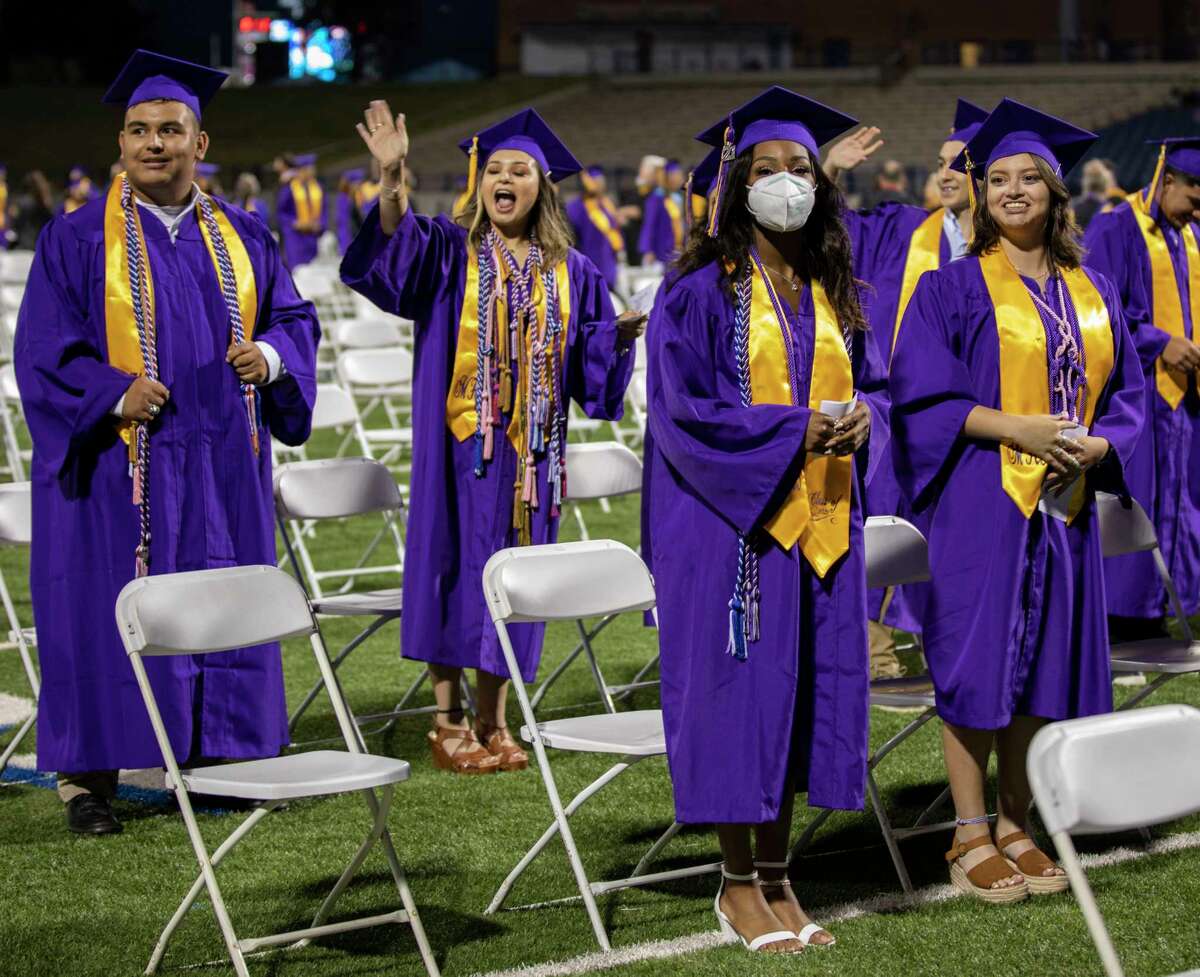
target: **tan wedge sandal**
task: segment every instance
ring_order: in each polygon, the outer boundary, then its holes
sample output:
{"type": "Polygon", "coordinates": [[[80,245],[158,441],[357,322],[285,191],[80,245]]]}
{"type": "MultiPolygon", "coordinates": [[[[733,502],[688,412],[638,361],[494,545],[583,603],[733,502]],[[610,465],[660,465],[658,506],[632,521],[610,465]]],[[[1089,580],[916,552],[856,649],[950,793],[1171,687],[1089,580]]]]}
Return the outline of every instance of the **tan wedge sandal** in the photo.
{"type": "Polygon", "coordinates": [[[944,855],[948,863],[951,883],[960,890],[985,902],[993,904],[1008,904],[1022,901],[1029,896],[1029,886],[1025,882],[1015,885],[992,888],[996,882],[1020,873],[1014,870],[1008,861],[999,854],[987,858],[969,870],[963,868],[960,861],[967,853],[978,848],[994,844],[990,836],[986,834],[964,842],[958,842],[944,855]]]}
{"type": "Polygon", "coordinates": [[[1033,842],[1025,832],[1017,830],[995,841],[996,846],[1009,865],[1025,878],[1030,893],[1034,895],[1044,895],[1060,893],[1068,889],[1070,885],[1069,880],[1065,874],[1045,875],[1047,869],[1056,869],[1060,867],[1035,845],[1015,858],[1008,856],[1005,850],[1010,846],[1023,841],[1033,842]]]}

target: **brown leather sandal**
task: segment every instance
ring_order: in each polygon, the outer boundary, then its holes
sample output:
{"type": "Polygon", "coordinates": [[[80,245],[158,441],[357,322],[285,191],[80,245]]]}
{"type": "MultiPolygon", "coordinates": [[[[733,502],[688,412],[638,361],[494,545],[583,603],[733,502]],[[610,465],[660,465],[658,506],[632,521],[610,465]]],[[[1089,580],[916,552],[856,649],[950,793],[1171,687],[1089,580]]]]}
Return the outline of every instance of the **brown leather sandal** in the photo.
{"type": "Polygon", "coordinates": [[[475,734],[488,752],[499,761],[499,770],[506,771],[525,770],[528,766],[528,754],[518,745],[509,732],[507,726],[497,727],[486,726],[476,720],[474,727],[475,734]]]}
{"type": "Polygon", "coordinates": [[[500,768],[500,761],[480,744],[471,729],[440,726],[428,732],[433,762],[437,769],[465,775],[495,774],[500,768]],[[459,741],[453,750],[447,750],[445,743],[449,741],[459,741]]]}
{"type": "Polygon", "coordinates": [[[1011,866],[1024,877],[1031,894],[1040,895],[1059,893],[1068,889],[1070,885],[1069,880],[1065,874],[1046,875],[1046,870],[1060,868],[1057,864],[1036,846],[1022,853],[1014,859],[1005,854],[1005,848],[1023,841],[1033,842],[1025,832],[1017,830],[996,841],[996,845],[1007,862],[1011,866]]]}
{"type": "Polygon", "coordinates": [[[1015,885],[993,888],[994,883],[1018,874],[1002,856],[998,854],[985,859],[968,871],[959,864],[960,859],[972,850],[993,844],[991,837],[985,834],[965,842],[957,842],[944,857],[949,864],[951,882],[956,888],[985,902],[995,904],[1007,904],[1022,901],[1029,896],[1029,887],[1025,882],[1015,885]]]}

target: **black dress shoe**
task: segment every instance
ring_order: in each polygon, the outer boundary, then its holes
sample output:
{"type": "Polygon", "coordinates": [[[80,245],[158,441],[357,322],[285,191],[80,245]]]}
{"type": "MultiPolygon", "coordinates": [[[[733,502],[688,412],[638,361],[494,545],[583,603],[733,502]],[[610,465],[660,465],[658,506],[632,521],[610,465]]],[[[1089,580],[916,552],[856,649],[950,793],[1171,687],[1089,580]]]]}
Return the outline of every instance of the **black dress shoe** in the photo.
{"type": "Polygon", "coordinates": [[[89,793],[84,793],[73,798],[65,805],[68,830],[78,834],[100,835],[120,833],[124,828],[113,813],[109,802],[102,797],[89,793]]]}

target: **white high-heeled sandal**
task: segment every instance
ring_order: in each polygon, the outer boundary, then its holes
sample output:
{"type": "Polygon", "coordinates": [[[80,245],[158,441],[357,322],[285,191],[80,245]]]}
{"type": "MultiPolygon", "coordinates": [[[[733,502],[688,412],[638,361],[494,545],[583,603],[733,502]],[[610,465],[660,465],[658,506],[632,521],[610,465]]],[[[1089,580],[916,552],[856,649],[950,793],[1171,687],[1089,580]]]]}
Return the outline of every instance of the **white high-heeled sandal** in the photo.
{"type": "MultiPolygon", "coordinates": [[[[806,947],[811,946],[822,948],[830,947],[836,944],[836,939],[823,927],[811,921],[793,936],[806,947]],[[830,936],[829,942],[816,943],[812,942],[814,936],[823,932],[830,936]]],[[[786,873],[789,866],[789,862],[763,862],[759,861],[754,863],[756,869],[781,869],[785,871],[782,878],[777,880],[765,881],[760,880],[760,885],[791,887],[791,882],[786,873]]]]}
{"type": "Polygon", "coordinates": [[[740,882],[752,882],[758,879],[757,871],[744,875],[730,873],[722,865],[722,881],[714,901],[714,911],[718,921],[721,934],[726,937],[736,937],[749,952],[757,952],[767,946],[797,939],[796,933],[784,930],[769,932],[748,941],[736,929],[721,908],[720,901],[725,889],[725,880],[740,882]]]}

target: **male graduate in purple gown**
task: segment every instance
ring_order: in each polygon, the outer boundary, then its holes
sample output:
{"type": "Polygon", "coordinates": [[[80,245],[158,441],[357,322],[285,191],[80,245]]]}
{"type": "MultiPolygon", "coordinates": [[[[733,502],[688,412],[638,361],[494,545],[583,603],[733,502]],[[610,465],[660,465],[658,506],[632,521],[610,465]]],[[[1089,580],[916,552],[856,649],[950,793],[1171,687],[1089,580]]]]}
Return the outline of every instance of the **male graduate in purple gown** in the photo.
{"type": "Polygon", "coordinates": [[[661,184],[646,197],[643,204],[643,214],[638,246],[644,264],[660,263],[665,265],[675,260],[683,249],[685,229],[684,207],[691,204],[683,199],[682,190],[685,176],[678,160],[669,160],[663,168],[661,184]]]}
{"type": "Polygon", "coordinates": [[[289,271],[311,262],[317,257],[319,240],[327,225],[324,191],[316,176],[317,154],[304,154],[293,157],[293,166],[282,183],[277,196],[276,215],[284,260],[289,271]]]}
{"type": "MultiPolygon", "coordinates": [[[[864,306],[883,363],[888,365],[901,318],[921,275],[965,254],[972,229],[966,176],[950,167],[988,114],[972,102],[959,98],[951,130],[937,153],[937,174],[941,206],[931,213],[915,205],[888,202],[868,211],[847,210],[844,219],[851,238],[856,276],[871,287],[864,291],[864,306]]],[[[872,590],[869,597],[872,673],[876,679],[902,675],[891,627],[919,634],[922,584],[896,588],[885,610],[883,589],[872,590]]],[[[822,169],[834,180],[840,171],[852,169],[870,156],[883,143],[876,140],[880,130],[870,126],[829,149],[822,169]]],[[[911,515],[901,510],[901,494],[890,464],[886,464],[865,490],[866,515],[911,515]]]]}
{"type": "MultiPolygon", "coordinates": [[[[210,142],[200,126],[201,109],[220,88],[224,73],[153,53],[137,50],[104,98],[125,108],[119,139],[125,170],[103,197],[51,222],[41,233],[18,321],[14,358],[22,403],[33,441],[33,530],[31,589],[42,670],[38,736],[38,767],[56,771],[71,830],[107,834],[121,829],[110,808],[118,769],[161,766],[161,757],[113,617],[117,594],[135,575],[276,562],[269,439],[296,445],[307,439],[315,393],[315,352],[319,331],[313,308],[297,295],[266,226],[237,208],[199,194],[192,180],[210,142]]],[[[288,738],[279,649],[270,646],[190,658],[153,658],[145,662],[176,754],[190,758],[256,758],[276,755],[288,738]]]]}
{"type": "MultiPolygon", "coordinates": [[[[408,205],[404,176],[408,146],[405,123],[382,102],[372,102],[358,131],[381,166],[381,195],[341,263],[342,280],[384,310],[416,321],[413,391],[413,452],[401,644],[404,657],[429,662],[438,706],[437,725],[428,735],[435,764],[456,773],[475,774],[517,769],[528,762],[504,725],[507,668],[479,586],[489,556],[506,546],[555,541],[564,486],[568,399],[574,399],[591,418],[619,419],[634,363],[633,346],[644,316],[614,316],[607,286],[593,264],[569,246],[569,230],[560,213],[552,184],[580,170],[578,162],[534,110],[524,110],[462,142],[471,174],[455,218],[419,216],[408,205]],[[459,696],[461,670],[478,669],[477,728],[467,726],[459,696]]],[[[521,625],[509,631],[525,681],[534,679],[541,651],[542,625],[521,625]]]]}
{"type": "Polygon", "coordinates": [[[611,291],[616,289],[618,267],[625,262],[625,245],[621,230],[623,223],[608,197],[605,173],[599,165],[592,165],[579,172],[584,193],[567,204],[566,213],[575,235],[577,250],[593,261],[611,291]]]}
{"type": "MultiPolygon", "coordinates": [[[[1151,183],[1112,211],[1094,216],[1085,238],[1089,264],[1108,275],[1115,283],[1145,376],[1146,426],[1127,470],[1128,488],[1154,522],[1159,545],[1187,616],[1200,612],[1200,396],[1197,391],[1200,351],[1195,330],[1200,319],[1200,169],[1200,137],[1158,140],[1159,158],[1151,183]]],[[[1105,560],[1105,570],[1110,621],[1114,641],[1163,636],[1167,596],[1149,552],[1105,560]]]]}
{"type": "Polygon", "coordinates": [[[862,807],[867,753],[867,634],[861,496],[863,482],[887,453],[885,376],[858,303],[848,237],[840,219],[840,194],[819,169],[818,147],[854,124],[854,119],[777,86],[752,100],[698,138],[724,150],[707,232],[692,237],[676,278],[663,285],[648,336],[650,428],[646,482],[659,613],[663,711],[678,821],[716,824],[727,871],[716,908],[719,918],[754,949],[794,953],[799,944],[833,939],[807,918],[783,881],[794,793],[807,790],[811,805],[847,809],[862,807]],[[751,826],[755,826],[757,851],[751,854],[751,826]]]}
{"type": "Polygon", "coordinates": [[[970,254],[921,277],[902,323],[891,365],[893,460],[905,498],[928,529],[931,578],[923,616],[924,651],[935,687],[947,768],[958,820],[954,847],[946,856],[954,884],[986,902],[1017,901],[1032,892],[1066,889],[1066,877],[1024,834],[1031,797],[1025,763],[1030,739],[1045,722],[1108,712],[1112,701],[1100,535],[1092,498],[1096,490],[1118,491],[1142,423],[1142,374],[1115,289],[1106,277],[1083,265],[1063,176],[1096,140],[1093,134],[1006,98],[988,117],[954,166],[981,179],[970,254]],[[998,755],[998,816],[993,847],[983,789],[993,744],[998,755]]]}

